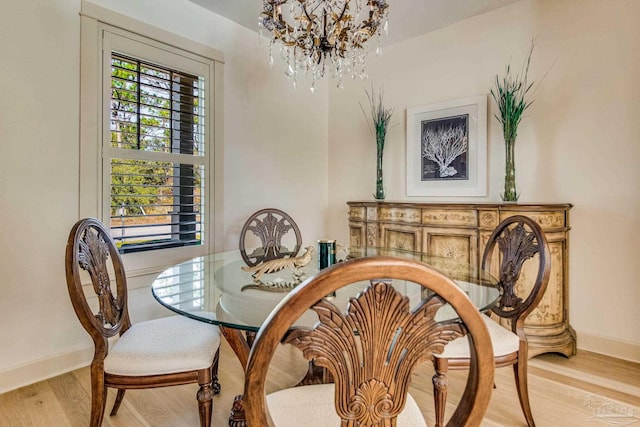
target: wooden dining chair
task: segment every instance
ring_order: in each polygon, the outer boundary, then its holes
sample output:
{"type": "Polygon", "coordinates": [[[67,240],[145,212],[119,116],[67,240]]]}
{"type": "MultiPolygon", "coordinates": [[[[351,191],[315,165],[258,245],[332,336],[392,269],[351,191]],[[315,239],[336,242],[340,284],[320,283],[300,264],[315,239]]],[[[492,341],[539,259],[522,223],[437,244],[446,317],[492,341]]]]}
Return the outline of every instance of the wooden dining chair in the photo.
{"type": "MultiPolygon", "coordinates": [[[[529,401],[527,381],[528,344],[524,329],[524,320],[539,303],[546,289],[550,272],[550,256],[548,243],[544,234],[539,225],[533,220],[524,216],[512,216],[501,222],[490,237],[483,255],[482,266],[483,270],[490,270],[492,266],[499,266],[499,284],[501,295],[497,304],[491,309],[491,313],[499,320],[506,321],[510,329],[505,328],[488,316],[483,316],[491,337],[495,359],[495,366],[500,367],[512,365],[520,404],[529,427],[535,426],[529,401]],[[529,280],[527,284],[520,280],[521,276],[526,276],[529,280]]],[[[470,350],[466,340],[456,339],[447,345],[441,354],[434,354],[433,360],[435,371],[433,379],[436,421],[436,427],[443,426],[447,393],[447,383],[446,374],[448,370],[468,369],[470,365],[470,350]]]]}
{"type": "Polygon", "coordinates": [[[429,360],[433,352],[440,352],[448,341],[466,334],[472,350],[470,370],[464,395],[450,422],[450,426],[479,426],[487,407],[493,387],[493,354],[487,329],[481,314],[465,294],[448,278],[429,266],[412,260],[389,257],[372,257],[346,261],[323,270],[297,287],[273,311],[260,330],[251,351],[245,375],[244,409],[249,426],[294,426],[298,427],[353,426],[426,426],[422,413],[408,391],[413,370],[418,363],[429,360]],[[292,344],[301,350],[305,358],[328,370],[336,384],[307,385],[278,391],[265,397],[265,385],[268,368],[275,350],[281,342],[292,344]],[[346,314],[324,297],[349,284],[364,281],[368,285],[360,295],[351,299],[346,314]],[[393,286],[396,279],[414,282],[436,293],[419,302],[416,307],[410,307],[409,298],[398,293],[393,286]],[[316,312],[319,322],[313,329],[292,326],[309,308],[316,312]],[[451,304],[460,318],[441,322],[434,319],[440,307],[446,303],[451,304]]]}
{"type": "Polygon", "coordinates": [[[77,222],[71,230],[66,247],[66,280],[72,304],[80,323],[93,339],[95,350],[91,366],[91,411],[90,426],[97,427],[101,425],[104,414],[108,386],[118,390],[111,414],[116,415],[127,389],[138,389],[198,383],[197,399],[201,426],[211,426],[212,396],[220,391],[217,378],[220,338],[220,333],[217,327],[180,316],[170,317],[131,324],[128,309],[126,275],[120,255],[108,231],[97,219],[87,218],[77,222]]]}
{"type": "Polygon", "coordinates": [[[257,211],[248,218],[241,231],[239,242],[239,247],[241,255],[246,264],[251,267],[263,262],[287,256],[292,258],[296,256],[302,245],[301,233],[295,221],[286,213],[278,209],[268,208],[257,211]],[[287,241],[285,246],[283,239],[287,241]]]}

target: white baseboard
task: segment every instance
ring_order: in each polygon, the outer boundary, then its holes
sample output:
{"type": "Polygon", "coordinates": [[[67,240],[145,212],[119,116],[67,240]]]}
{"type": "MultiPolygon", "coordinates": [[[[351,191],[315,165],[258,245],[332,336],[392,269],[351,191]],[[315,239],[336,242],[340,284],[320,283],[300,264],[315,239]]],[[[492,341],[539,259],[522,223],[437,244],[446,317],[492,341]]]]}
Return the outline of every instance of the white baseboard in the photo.
{"type": "Polygon", "coordinates": [[[640,363],[640,345],[628,341],[609,338],[585,332],[577,331],[576,334],[578,338],[577,345],[578,349],[581,349],[637,363],[640,363]]]}
{"type": "Polygon", "coordinates": [[[94,353],[94,349],[92,345],[91,347],[77,349],[67,353],[31,361],[27,363],[11,367],[0,372],[0,394],[31,384],[51,378],[82,367],[90,365],[94,353]]]}
{"type": "MultiPolygon", "coordinates": [[[[0,372],[0,394],[59,375],[89,365],[93,356],[93,346],[74,350],[70,352],[33,361],[6,369],[0,372]]],[[[626,341],[613,339],[585,332],[578,331],[578,348],[584,350],[634,362],[640,363],[640,345],[626,341]]]]}
{"type": "MultiPolygon", "coordinates": [[[[76,347],[76,349],[54,355],[30,360],[14,365],[0,367],[0,393],[2,393],[57,376],[90,364],[94,354],[94,348],[87,334],[83,341],[91,344],[85,347],[76,347]]],[[[148,272],[138,272],[129,278],[129,311],[132,315],[133,323],[157,318],[170,316],[175,314],[158,304],[151,294],[149,287],[148,272]]],[[[73,327],[80,328],[77,322],[73,327]]],[[[81,346],[82,342],[75,345],[81,346]]]]}

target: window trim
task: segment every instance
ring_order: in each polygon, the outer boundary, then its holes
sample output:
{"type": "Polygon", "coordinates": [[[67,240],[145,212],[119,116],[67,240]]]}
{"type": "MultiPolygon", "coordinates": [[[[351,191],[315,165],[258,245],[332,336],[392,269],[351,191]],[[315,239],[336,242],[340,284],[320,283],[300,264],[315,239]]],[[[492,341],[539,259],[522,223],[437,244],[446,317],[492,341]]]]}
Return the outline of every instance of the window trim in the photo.
{"type": "Polygon", "coordinates": [[[110,58],[110,47],[103,37],[105,31],[146,44],[151,49],[160,49],[170,55],[177,55],[201,62],[208,67],[209,90],[206,144],[207,182],[212,184],[206,186],[206,216],[203,225],[203,244],[123,254],[128,270],[157,271],[180,260],[204,255],[222,250],[223,244],[223,213],[222,204],[223,174],[223,118],[222,114],[223,98],[223,55],[220,51],[90,3],[83,0],[81,14],[80,113],[80,137],[79,202],[78,211],[79,217],[95,217],[104,222],[108,220],[108,209],[103,204],[105,188],[109,180],[103,179],[102,152],[106,132],[103,123],[109,123],[109,99],[104,99],[103,78],[104,68],[111,65],[104,63],[105,52],[110,58]]]}
{"type": "Polygon", "coordinates": [[[103,179],[103,219],[111,221],[112,204],[106,201],[111,199],[111,190],[113,182],[111,171],[112,159],[153,161],[204,167],[204,206],[198,210],[201,220],[205,221],[199,224],[201,241],[184,243],[173,239],[160,242],[118,247],[121,254],[194,245],[206,245],[209,237],[206,220],[211,206],[208,199],[211,194],[208,187],[210,167],[209,144],[209,115],[210,101],[209,96],[213,93],[208,86],[212,83],[211,64],[200,59],[195,60],[183,54],[178,55],[148,44],[147,40],[137,40],[127,34],[123,35],[107,27],[103,32],[103,95],[105,112],[103,121],[102,174],[103,178],[110,177],[112,179],[103,179]],[[111,116],[112,108],[112,66],[111,61],[114,54],[121,55],[126,52],[125,56],[130,57],[134,60],[153,64],[183,73],[203,77],[205,82],[204,89],[205,94],[203,107],[204,151],[199,154],[190,154],[158,151],[154,152],[113,147],[112,142],[111,116]]]}

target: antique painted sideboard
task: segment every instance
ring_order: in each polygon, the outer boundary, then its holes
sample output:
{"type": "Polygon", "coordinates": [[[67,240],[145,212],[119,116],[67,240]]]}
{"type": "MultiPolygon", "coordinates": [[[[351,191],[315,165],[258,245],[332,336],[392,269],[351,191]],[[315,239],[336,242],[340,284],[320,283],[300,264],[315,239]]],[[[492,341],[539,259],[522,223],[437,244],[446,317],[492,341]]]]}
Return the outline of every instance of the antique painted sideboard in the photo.
{"type": "MultiPolygon", "coordinates": [[[[529,343],[529,357],[548,352],[556,352],[569,357],[576,353],[576,335],[569,323],[568,257],[569,253],[569,216],[570,204],[500,204],[434,203],[359,201],[347,202],[349,209],[349,246],[363,246],[395,248],[418,251],[430,255],[452,257],[479,266],[486,243],[495,227],[505,218],[515,215],[524,215],[535,220],[545,232],[551,251],[551,273],[548,287],[540,304],[528,317],[525,323],[525,329],[529,343]]],[[[518,286],[530,286],[531,277],[536,273],[523,269],[518,286]]]]}

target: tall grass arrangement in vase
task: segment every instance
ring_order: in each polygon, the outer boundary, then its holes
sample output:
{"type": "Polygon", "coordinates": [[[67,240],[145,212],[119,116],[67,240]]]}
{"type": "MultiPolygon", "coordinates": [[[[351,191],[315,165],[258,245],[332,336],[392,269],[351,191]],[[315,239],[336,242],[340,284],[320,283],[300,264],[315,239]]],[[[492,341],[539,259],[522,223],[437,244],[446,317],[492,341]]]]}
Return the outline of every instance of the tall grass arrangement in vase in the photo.
{"type": "MultiPolygon", "coordinates": [[[[376,200],[384,200],[386,195],[383,184],[383,155],[387,132],[389,128],[389,124],[395,108],[388,108],[384,106],[383,97],[383,89],[381,89],[377,95],[372,85],[370,94],[365,88],[365,90],[369,103],[372,123],[371,131],[375,134],[377,159],[376,170],[376,189],[373,195],[376,200]]],[[[367,119],[367,114],[360,103],[361,110],[367,119]]]]}
{"type": "Polygon", "coordinates": [[[521,71],[517,75],[512,74],[510,65],[506,65],[505,75],[501,78],[496,74],[495,88],[491,90],[491,94],[498,107],[500,114],[495,114],[496,119],[502,124],[506,152],[504,192],[501,196],[504,202],[517,202],[519,195],[516,190],[515,169],[515,159],[514,150],[518,127],[524,113],[532,104],[531,93],[533,82],[528,82],[528,72],[536,40],[532,40],[528,54],[521,71]]]}

